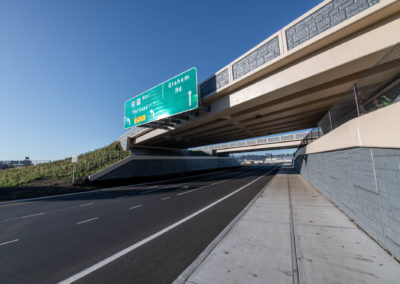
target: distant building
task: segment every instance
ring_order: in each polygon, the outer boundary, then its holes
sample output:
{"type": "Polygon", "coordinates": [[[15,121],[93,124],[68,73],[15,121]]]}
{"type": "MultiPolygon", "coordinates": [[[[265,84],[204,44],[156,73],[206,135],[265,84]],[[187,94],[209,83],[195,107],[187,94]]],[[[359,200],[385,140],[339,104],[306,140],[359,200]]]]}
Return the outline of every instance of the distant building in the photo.
{"type": "Polygon", "coordinates": [[[16,160],[0,161],[0,169],[17,168],[25,167],[28,166],[32,165],[32,161],[28,158],[30,157],[25,157],[25,160],[16,160]]]}

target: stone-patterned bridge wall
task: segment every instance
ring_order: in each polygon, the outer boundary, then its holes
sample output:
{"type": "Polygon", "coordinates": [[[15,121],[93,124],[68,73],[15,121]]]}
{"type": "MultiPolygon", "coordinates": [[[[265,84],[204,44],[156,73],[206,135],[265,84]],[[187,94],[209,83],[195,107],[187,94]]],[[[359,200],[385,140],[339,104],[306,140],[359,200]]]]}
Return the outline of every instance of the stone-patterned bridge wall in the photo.
{"type": "Polygon", "coordinates": [[[333,0],[307,17],[286,30],[287,48],[289,50],[325,31],[372,6],[379,2],[379,0],[333,0]]]}
{"type": "Polygon", "coordinates": [[[264,41],[259,46],[245,54],[200,84],[201,98],[214,94],[219,89],[237,80],[242,79],[245,75],[261,66],[269,64],[274,59],[284,54],[285,50],[279,43],[283,41],[280,35],[285,34],[286,38],[286,47],[288,51],[298,46],[321,33],[328,30],[338,24],[343,22],[359,13],[380,2],[380,0],[332,0],[310,14],[300,21],[296,21],[285,30],[278,31],[275,36],[264,41]]]}

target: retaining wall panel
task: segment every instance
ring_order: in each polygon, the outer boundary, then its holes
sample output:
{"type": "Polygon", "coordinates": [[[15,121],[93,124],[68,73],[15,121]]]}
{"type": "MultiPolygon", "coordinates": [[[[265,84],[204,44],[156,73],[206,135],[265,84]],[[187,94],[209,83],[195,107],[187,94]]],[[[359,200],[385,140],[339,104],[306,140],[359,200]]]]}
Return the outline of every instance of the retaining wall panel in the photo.
{"type": "Polygon", "coordinates": [[[295,165],[302,175],[306,178],[329,199],[341,209],[372,237],[385,248],[389,250],[395,257],[400,258],[400,149],[353,148],[349,149],[306,155],[296,159],[295,165]]]}

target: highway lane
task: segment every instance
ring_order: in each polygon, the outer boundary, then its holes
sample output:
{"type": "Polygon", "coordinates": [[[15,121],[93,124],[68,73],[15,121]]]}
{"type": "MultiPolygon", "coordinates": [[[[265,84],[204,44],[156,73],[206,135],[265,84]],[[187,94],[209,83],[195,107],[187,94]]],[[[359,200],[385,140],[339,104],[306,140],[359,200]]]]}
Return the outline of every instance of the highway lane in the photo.
{"type": "Polygon", "coordinates": [[[246,185],[241,191],[165,233],[99,269],[82,278],[77,281],[107,283],[111,281],[125,282],[168,283],[178,276],[218,234],[247,204],[261,189],[268,180],[269,176],[261,177],[270,169],[265,167],[234,169],[233,170],[146,185],[126,187],[76,195],[12,204],[3,204],[0,208],[0,271],[1,283],[51,283],[58,282],[78,273],[120,251],[158,232],[246,185]]]}

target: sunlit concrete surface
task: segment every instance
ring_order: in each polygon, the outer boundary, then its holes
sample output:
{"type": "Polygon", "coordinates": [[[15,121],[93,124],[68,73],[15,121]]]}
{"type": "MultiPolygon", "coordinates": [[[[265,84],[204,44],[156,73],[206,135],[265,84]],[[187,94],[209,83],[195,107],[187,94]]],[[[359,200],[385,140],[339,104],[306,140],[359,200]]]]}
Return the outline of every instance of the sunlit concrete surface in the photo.
{"type": "MultiPolygon", "coordinates": [[[[362,231],[343,213],[338,209],[301,176],[282,169],[279,174],[274,177],[262,194],[232,229],[201,263],[185,283],[297,283],[339,283],[397,283],[400,278],[400,265],[374,241],[362,231]],[[292,237],[290,231],[292,226],[294,233],[292,237]]],[[[178,278],[177,282],[182,283],[184,279],[178,278]]]]}

